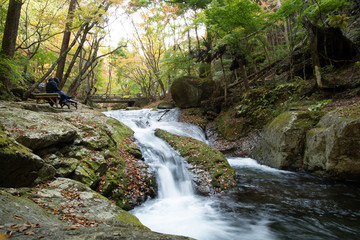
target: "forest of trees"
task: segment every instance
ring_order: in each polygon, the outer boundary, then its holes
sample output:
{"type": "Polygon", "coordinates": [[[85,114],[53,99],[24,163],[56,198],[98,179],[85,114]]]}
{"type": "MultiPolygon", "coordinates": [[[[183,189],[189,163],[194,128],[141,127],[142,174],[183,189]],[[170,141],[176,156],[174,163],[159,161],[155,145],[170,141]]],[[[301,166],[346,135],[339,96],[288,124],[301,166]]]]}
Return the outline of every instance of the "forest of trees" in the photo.
{"type": "Polygon", "coordinates": [[[85,103],[93,92],[104,94],[143,95],[152,101],[165,97],[173,80],[183,76],[210,78],[218,83],[226,90],[229,86],[241,85],[244,92],[248,90],[250,82],[261,78],[261,73],[282,60],[290,78],[300,77],[304,79],[312,75],[316,76],[318,87],[322,87],[320,69],[344,64],[357,58],[357,52],[352,50],[352,43],[342,38],[342,31],[351,32],[350,28],[354,17],[358,15],[359,2],[355,0],[165,0],[150,1],[142,0],[0,0],[0,33],[1,47],[0,70],[0,90],[2,99],[8,99],[13,96],[25,99],[42,83],[46,83],[47,79],[56,76],[61,80],[60,85],[61,89],[71,95],[76,92],[85,103]],[[119,8],[125,13],[119,17],[130,18],[134,16],[142,21],[130,21],[128,28],[134,29],[133,36],[127,39],[117,39],[117,48],[110,45],[107,38],[110,33],[108,26],[119,8]]]}

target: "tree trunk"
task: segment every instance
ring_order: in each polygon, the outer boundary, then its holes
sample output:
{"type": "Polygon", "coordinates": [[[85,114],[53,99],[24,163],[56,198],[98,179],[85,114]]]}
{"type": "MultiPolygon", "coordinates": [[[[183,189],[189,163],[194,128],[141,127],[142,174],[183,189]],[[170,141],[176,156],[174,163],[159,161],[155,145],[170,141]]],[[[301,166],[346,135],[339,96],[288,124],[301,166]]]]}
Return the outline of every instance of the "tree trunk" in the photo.
{"type": "Polygon", "coordinates": [[[63,78],[63,80],[59,82],[59,87],[61,90],[64,86],[67,80],[70,75],[73,68],[80,53],[86,40],[88,32],[91,30],[94,25],[92,24],[88,25],[86,25],[84,32],[81,38],[80,42],[74,55],[63,78]]]}
{"type": "Polygon", "coordinates": [[[249,89],[249,83],[247,75],[246,66],[243,64],[241,64],[242,70],[242,74],[245,88],[246,93],[249,89]]]}
{"type": "Polygon", "coordinates": [[[304,17],[304,22],[307,29],[308,34],[310,43],[309,45],[309,49],[311,54],[314,73],[316,77],[317,84],[320,89],[323,88],[322,80],[320,70],[321,65],[320,58],[318,50],[318,47],[317,28],[314,28],[312,24],[309,19],[305,18],[304,17]]]}
{"type": "Polygon", "coordinates": [[[223,62],[223,60],[222,55],[220,58],[222,69],[224,81],[224,101],[226,106],[227,102],[227,90],[228,92],[227,82],[225,70],[223,62]]]}
{"type": "Polygon", "coordinates": [[[6,56],[10,58],[14,57],[17,36],[21,9],[23,2],[19,0],[10,0],[7,15],[4,32],[2,43],[2,47],[1,52],[6,56]]]}
{"type": "MultiPolygon", "coordinates": [[[[1,53],[2,57],[7,58],[13,58],[15,53],[16,42],[20,17],[21,9],[23,2],[19,0],[10,0],[7,14],[5,26],[4,33],[2,41],[1,53]]],[[[0,61],[0,87],[4,89],[8,92],[10,91],[10,76],[11,68],[4,61],[0,61]]]]}
{"type": "MultiPolygon", "coordinates": [[[[71,32],[70,30],[72,23],[74,15],[75,6],[76,0],[71,0],[70,3],[68,13],[67,23],[66,24],[64,33],[63,38],[62,44],[60,52],[60,56],[66,51],[69,45],[70,41],[71,32]]],[[[66,60],[66,56],[68,54],[65,54],[65,56],[59,61],[56,73],[56,77],[60,80],[61,83],[63,76],[66,60]]]]}
{"type": "MultiPolygon", "coordinates": [[[[188,43],[188,50],[190,54],[192,51],[191,47],[191,43],[190,30],[187,31],[188,43]]],[[[188,68],[188,75],[191,76],[191,60],[189,57],[188,68]]]]}
{"type": "Polygon", "coordinates": [[[101,39],[99,39],[93,44],[92,48],[93,52],[89,54],[89,59],[85,62],[84,66],[80,69],[80,71],[78,75],[75,79],[71,84],[67,93],[70,95],[72,95],[76,92],[80,85],[83,79],[86,79],[87,76],[92,70],[96,65],[94,67],[93,65],[97,58],[97,55],[101,39]],[[89,70],[88,70],[91,66],[93,68],[89,70]]]}
{"type": "MultiPolygon", "coordinates": [[[[59,84],[59,88],[62,89],[66,82],[70,74],[80,50],[81,50],[86,39],[86,37],[89,32],[98,22],[96,19],[95,21],[93,21],[86,23],[86,25],[83,36],[78,48],[72,61],[69,66],[65,75],[63,78],[63,79],[59,84]]],[[[98,9],[95,13],[99,18],[103,15],[103,13],[99,13],[100,9],[103,9],[104,12],[107,12],[111,4],[112,3],[106,3],[106,1],[102,1],[98,9]]]]}
{"type": "MultiPolygon", "coordinates": [[[[63,56],[62,54],[53,64],[43,77],[37,81],[24,93],[24,97],[26,98],[30,96],[31,92],[41,83],[50,75],[57,65],[60,60],[63,56]]],[[[77,40],[80,36],[85,26],[86,25],[82,25],[78,31],[75,37],[70,45],[64,54],[69,52],[74,45],[76,44],[77,40]]]]}

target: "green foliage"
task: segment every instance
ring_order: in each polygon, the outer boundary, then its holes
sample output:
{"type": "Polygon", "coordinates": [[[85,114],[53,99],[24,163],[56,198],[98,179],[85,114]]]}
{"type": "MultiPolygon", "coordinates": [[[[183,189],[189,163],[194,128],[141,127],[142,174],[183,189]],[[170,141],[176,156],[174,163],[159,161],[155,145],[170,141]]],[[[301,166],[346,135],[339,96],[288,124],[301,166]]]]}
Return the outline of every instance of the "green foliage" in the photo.
{"type": "Polygon", "coordinates": [[[311,0],[307,1],[299,0],[286,0],[275,14],[272,15],[272,18],[277,20],[282,19],[286,19],[290,16],[296,14],[298,18],[298,22],[301,22],[301,19],[304,15],[308,17],[312,22],[316,23],[320,20],[328,22],[325,18],[332,16],[331,14],[343,8],[351,5],[350,0],[311,0]]]}
{"type": "MultiPolygon", "coordinates": [[[[153,99],[160,97],[160,86],[164,85],[165,90],[174,78],[186,75],[198,75],[202,66],[200,55],[212,55],[218,58],[221,54],[227,72],[232,59],[240,56],[246,60],[248,71],[255,71],[267,65],[275,60],[286,56],[291,48],[300,44],[304,40],[306,31],[301,24],[302,17],[306,15],[315,24],[341,27],[345,27],[349,18],[344,12],[345,7],[350,6],[350,0],[282,0],[280,9],[274,13],[269,13],[272,9],[261,8],[255,0],[170,0],[166,1],[132,0],[123,3],[129,13],[141,9],[144,22],[138,26],[138,38],[132,49],[121,48],[110,56],[96,68],[91,88],[95,83],[98,90],[104,92],[110,89],[114,94],[119,92],[131,95],[140,92],[153,99]],[[139,40],[143,41],[143,46],[139,47],[139,40]],[[225,45],[227,50],[221,50],[225,45]],[[195,37],[195,28],[198,34],[195,37]]],[[[25,2],[20,22],[16,58],[18,62],[12,65],[18,67],[12,72],[28,71],[36,78],[40,78],[58,58],[58,52],[67,17],[67,8],[62,0],[34,0],[25,2]]],[[[95,35],[103,36],[103,27],[106,11],[100,7],[99,1],[91,0],[80,3],[75,12],[72,32],[76,32],[79,26],[85,22],[98,22],[99,26],[92,29],[86,42],[91,43],[95,35]]],[[[214,61],[212,67],[205,70],[212,74],[218,73],[214,78],[222,80],[224,76],[222,66],[214,61]]],[[[7,10],[5,4],[0,7],[0,38],[2,34],[7,10]]],[[[75,65],[74,69],[69,78],[74,79],[82,65],[78,61],[75,65]]],[[[88,57],[90,44],[85,44],[83,60],[88,57]]],[[[228,82],[232,81],[236,77],[226,72],[228,82]]],[[[276,1],[265,1],[266,6],[276,5],[276,1]]],[[[90,87],[80,86],[80,90],[84,91],[90,87]]],[[[109,1],[113,4],[118,4],[122,1],[109,1]]],[[[68,56],[73,56],[73,49],[68,56]]]]}
{"type": "MultiPolygon", "coordinates": [[[[7,79],[9,85],[14,86],[15,86],[19,85],[21,78],[22,80],[21,70],[19,69],[19,65],[16,60],[9,59],[5,57],[0,57],[0,78],[3,79],[7,79]]],[[[1,85],[0,86],[0,88],[3,88],[5,86],[1,85]]],[[[1,81],[0,84],[4,84],[3,83],[3,81],[1,81]]]]}
{"type": "MultiPolygon", "coordinates": [[[[251,128],[260,128],[264,126],[269,120],[274,118],[284,111],[285,111],[295,106],[292,104],[300,101],[302,97],[301,92],[304,87],[309,83],[300,79],[297,79],[295,82],[282,84],[269,88],[255,88],[243,95],[241,101],[236,105],[234,114],[232,116],[240,119],[244,118],[244,120],[251,121],[246,124],[247,129],[245,129],[245,132],[251,128]]],[[[227,130],[230,132],[232,130],[227,130]]]]}
{"type": "Polygon", "coordinates": [[[321,1],[316,1],[305,10],[306,15],[315,20],[321,17],[325,17],[326,15],[331,13],[334,11],[350,5],[349,1],[347,0],[323,0],[321,1]]]}
{"type": "Polygon", "coordinates": [[[249,0],[224,0],[220,1],[218,0],[214,0],[205,11],[209,23],[218,30],[222,30],[224,32],[228,34],[235,31],[243,30],[248,33],[256,29],[261,22],[261,15],[258,14],[261,13],[261,9],[259,5],[249,0]]]}
{"type": "Polygon", "coordinates": [[[332,65],[327,65],[325,66],[320,68],[320,71],[321,73],[325,73],[333,70],[334,68],[334,66],[332,65]]]}
{"type": "Polygon", "coordinates": [[[175,3],[181,8],[185,10],[192,9],[194,10],[199,9],[205,9],[207,5],[211,3],[213,1],[211,0],[191,0],[187,1],[179,0],[169,0],[172,2],[170,3],[175,3]]]}
{"type": "MultiPolygon", "coordinates": [[[[267,39],[262,30],[265,24],[265,15],[259,5],[253,1],[247,0],[213,0],[204,11],[203,21],[207,27],[208,35],[211,34],[215,40],[212,52],[223,56],[231,54],[232,58],[240,56],[245,57],[250,68],[255,62],[257,57],[262,54],[264,47],[268,45],[267,39]],[[224,46],[226,46],[226,52],[223,51],[224,46]]],[[[222,67],[221,65],[214,71],[222,71],[222,67]]],[[[223,60],[225,61],[226,57],[223,60]]]]}
{"type": "Polygon", "coordinates": [[[271,20],[275,20],[286,19],[291,15],[292,15],[297,12],[300,16],[303,13],[306,7],[306,1],[302,0],[286,0],[286,1],[282,3],[281,7],[279,9],[276,13],[269,15],[271,16],[271,20]]]}
{"type": "Polygon", "coordinates": [[[0,4],[0,39],[2,39],[3,31],[4,33],[5,23],[7,11],[7,7],[6,9],[5,4],[4,5],[0,4]]]}
{"type": "Polygon", "coordinates": [[[329,26],[334,27],[338,27],[342,28],[347,26],[348,22],[348,21],[350,18],[344,14],[339,14],[337,15],[332,15],[328,17],[328,22],[329,26]]]}
{"type": "Polygon", "coordinates": [[[319,103],[314,106],[309,107],[308,110],[311,111],[316,111],[320,110],[327,104],[333,101],[331,99],[327,99],[327,100],[320,101],[319,103]]]}

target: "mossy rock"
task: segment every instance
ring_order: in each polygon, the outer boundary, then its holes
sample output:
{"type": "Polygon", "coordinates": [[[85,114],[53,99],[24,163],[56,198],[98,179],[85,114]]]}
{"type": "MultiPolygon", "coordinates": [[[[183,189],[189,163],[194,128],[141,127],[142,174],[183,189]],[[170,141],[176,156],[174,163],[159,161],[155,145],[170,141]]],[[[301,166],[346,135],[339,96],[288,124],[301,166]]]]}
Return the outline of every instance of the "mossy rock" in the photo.
{"type": "Polygon", "coordinates": [[[139,148],[139,147],[134,144],[131,145],[126,148],[126,152],[127,152],[133,156],[138,159],[142,159],[142,154],[139,148]]]}
{"type": "Polygon", "coordinates": [[[134,144],[133,131],[128,127],[117,120],[106,116],[102,113],[83,108],[76,111],[55,113],[30,111],[23,108],[29,103],[13,103],[0,101],[0,123],[6,131],[0,130],[0,185],[7,187],[14,187],[31,186],[56,177],[67,177],[83,183],[99,192],[103,192],[121,205],[129,209],[142,202],[150,195],[149,190],[154,182],[143,176],[148,176],[145,166],[141,165],[142,161],[133,157],[141,158],[141,154],[134,144]],[[27,145],[32,146],[34,153],[14,139],[25,134],[35,140],[27,145]],[[43,137],[44,133],[51,137],[51,141],[43,137]],[[123,190],[122,194],[117,195],[117,190],[123,190]],[[131,155],[125,150],[129,148],[131,155]],[[131,192],[134,188],[137,192],[131,192]],[[139,175],[143,178],[138,179],[139,175]]]}
{"type": "Polygon", "coordinates": [[[0,123],[0,186],[5,187],[21,187],[30,186],[34,185],[39,177],[40,177],[39,172],[44,166],[44,161],[39,157],[31,152],[31,150],[20,144],[8,135],[3,129],[2,125],[0,123]]]}
{"type": "Polygon", "coordinates": [[[155,129],[155,135],[163,139],[171,145],[175,150],[179,151],[182,157],[186,158],[189,164],[194,165],[203,170],[210,173],[211,178],[211,183],[216,191],[229,189],[235,185],[235,172],[221,152],[213,148],[205,143],[189,137],[181,136],[170,133],[160,129],[155,129]]]}
{"type": "Polygon", "coordinates": [[[60,177],[67,177],[71,175],[69,174],[72,174],[79,164],[79,160],[74,158],[62,158],[59,162],[59,163],[54,165],[54,166],[56,169],[56,175],[60,177]]]}
{"type": "Polygon", "coordinates": [[[322,114],[308,111],[288,111],[278,116],[265,127],[263,139],[254,151],[255,157],[260,162],[275,168],[290,170],[297,170],[302,168],[303,158],[303,154],[305,147],[306,133],[318,123],[322,114]]]}
{"type": "Polygon", "coordinates": [[[359,108],[360,103],[353,106],[343,108],[327,113],[320,121],[316,128],[312,129],[307,132],[306,145],[304,156],[304,169],[317,174],[337,179],[346,180],[353,180],[358,181],[360,176],[360,153],[359,149],[360,141],[360,123],[359,108]]]}
{"type": "Polygon", "coordinates": [[[196,107],[200,106],[201,101],[208,99],[213,94],[216,87],[215,82],[209,79],[204,79],[192,77],[181,77],[176,79],[175,79],[170,88],[172,97],[178,107],[183,108],[187,108],[196,107]]]}
{"type": "Polygon", "coordinates": [[[88,186],[92,186],[98,179],[98,177],[93,169],[90,168],[87,164],[80,162],[80,163],[76,168],[72,176],[70,177],[73,179],[83,183],[87,185],[88,186]]]}
{"type": "Polygon", "coordinates": [[[109,118],[106,122],[108,129],[109,127],[111,131],[106,131],[106,132],[113,141],[114,141],[121,146],[127,146],[127,144],[126,140],[131,139],[133,136],[134,132],[128,127],[124,124],[117,120],[112,118],[109,118]]]}
{"type": "Polygon", "coordinates": [[[153,232],[142,224],[137,217],[125,211],[117,206],[111,201],[98,194],[85,185],[70,179],[60,178],[53,181],[35,188],[7,189],[0,190],[0,224],[2,228],[0,232],[1,239],[1,232],[11,232],[11,238],[18,239],[39,239],[45,236],[49,239],[62,239],[66,240],[75,239],[172,239],[191,239],[186,237],[162,234],[153,232]]]}
{"type": "Polygon", "coordinates": [[[245,136],[249,129],[249,127],[246,123],[246,119],[243,118],[239,118],[235,117],[235,115],[234,111],[230,110],[230,111],[224,113],[218,116],[215,120],[215,124],[217,131],[222,135],[220,136],[227,140],[232,141],[238,140],[240,137],[245,136]]]}
{"type": "Polygon", "coordinates": [[[175,104],[170,102],[162,102],[158,104],[157,108],[160,109],[171,109],[175,107],[175,104]]]}

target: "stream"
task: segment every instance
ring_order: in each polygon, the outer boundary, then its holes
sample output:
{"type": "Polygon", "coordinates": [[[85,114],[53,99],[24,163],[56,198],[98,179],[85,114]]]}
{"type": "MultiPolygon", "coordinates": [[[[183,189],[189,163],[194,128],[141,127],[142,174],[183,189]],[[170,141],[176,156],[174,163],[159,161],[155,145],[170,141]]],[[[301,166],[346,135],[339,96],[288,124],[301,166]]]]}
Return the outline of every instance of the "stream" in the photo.
{"type": "Polygon", "coordinates": [[[130,212],[138,217],[142,223],[153,231],[170,234],[188,236],[199,240],[226,239],[252,240],[293,239],[360,239],[360,187],[354,184],[337,182],[322,178],[313,176],[303,172],[291,172],[279,170],[258,164],[255,160],[248,158],[228,158],[229,163],[236,171],[237,186],[231,190],[211,197],[206,197],[195,194],[186,161],[164,141],[154,135],[155,128],[159,128],[175,134],[192,137],[207,143],[206,135],[200,127],[187,123],[177,122],[181,112],[175,109],[153,111],[149,109],[126,111],[121,110],[104,112],[106,115],[117,119],[131,128],[134,132],[136,143],[140,148],[146,163],[151,166],[155,174],[158,187],[158,193],[156,198],[148,200],[140,206],[130,212]]]}

